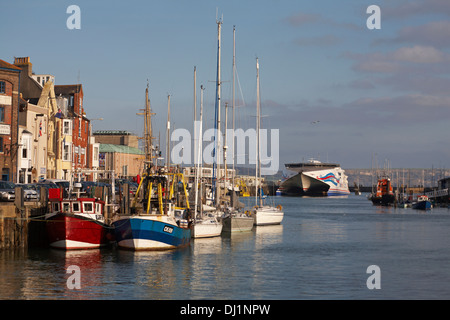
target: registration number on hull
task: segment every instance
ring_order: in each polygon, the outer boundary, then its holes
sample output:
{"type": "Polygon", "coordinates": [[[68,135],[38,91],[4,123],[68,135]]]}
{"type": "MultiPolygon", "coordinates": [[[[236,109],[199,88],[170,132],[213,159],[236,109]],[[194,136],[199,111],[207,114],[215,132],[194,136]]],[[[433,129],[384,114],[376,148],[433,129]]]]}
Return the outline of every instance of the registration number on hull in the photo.
{"type": "Polygon", "coordinates": [[[173,232],[173,230],[174,228],[170,226],[165,225],[163,229],[164,232],[172,234],[173,232]]]}

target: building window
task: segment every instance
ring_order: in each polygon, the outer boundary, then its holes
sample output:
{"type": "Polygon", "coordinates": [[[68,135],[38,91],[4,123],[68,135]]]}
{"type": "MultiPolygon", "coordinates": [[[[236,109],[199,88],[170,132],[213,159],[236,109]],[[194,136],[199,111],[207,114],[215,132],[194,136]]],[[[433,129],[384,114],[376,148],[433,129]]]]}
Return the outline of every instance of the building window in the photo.
{"type": "Polygon", "coordinates": [[[71,145],[69,144],[63,144],[63,161],[71,161],[71,145]]]}
{"type": "Polygon", "coordinates": [[[5,110],[4,106],[0,106],[0,122],[3,123],[5,119],[5,110]]]}
{"type": "Polygon", "coordinates": [[[0,153],[3,153],[4,152],[3,137],[0,137],[0,153]]]}
{"type": "Polygon", "coordinates": [[[78,135],[81,139],[82,126],[82,122],[81,119],[79,119],[78,134],[78,135]]]}
{"type": "Polygon", "coordinates": [[[10,169],[8,168],[2,168],[2,178],[1,180],[5,181],[9,181],[9,179],[10,169]]]}
{"type": "Polygon", "coordinates": [[[6,92],[6,83],[4,81],[0,81],[0,92],[1,94],[5,94],[6,92]]]}
{"type": "Polygon", "coordinates": [[[63,120],[63,134],[66,135],[72,135],[72,130],[71,126],[72,124],[71,120],[63,120]]]}

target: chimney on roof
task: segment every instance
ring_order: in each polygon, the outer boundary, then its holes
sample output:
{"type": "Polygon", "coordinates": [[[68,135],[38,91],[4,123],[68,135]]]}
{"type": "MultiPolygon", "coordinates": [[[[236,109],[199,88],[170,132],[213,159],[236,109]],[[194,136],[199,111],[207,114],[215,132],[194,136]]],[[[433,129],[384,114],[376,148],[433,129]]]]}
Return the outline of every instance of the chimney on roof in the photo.
{"type": "Polygon", "coordinates": [[[14,60],[14,65],[19,67],[24,70],[25,74],[26,74],[29,76],[33,75],[32,74],[32,64],[29,57],[15,57],[14,60]]]}

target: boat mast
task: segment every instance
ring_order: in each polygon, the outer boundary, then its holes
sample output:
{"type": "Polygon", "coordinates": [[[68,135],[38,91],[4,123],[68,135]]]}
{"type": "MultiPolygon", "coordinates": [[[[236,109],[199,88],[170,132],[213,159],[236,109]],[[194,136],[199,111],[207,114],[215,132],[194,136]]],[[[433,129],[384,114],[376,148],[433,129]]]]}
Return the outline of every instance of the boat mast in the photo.
{"type": "Polygon", "coordinates": [[[235,144],[234,146],[235,140],[234,134],[235,126],[235,70],[236,66],[235,59],[235,26],[233,26],[233,72],[232,93],[232,138],[231,136],[232,142],[232,159],[233,163],[232,168],[232,207],[234,207],[234,201],[235,193],[234,195],[235,189],[234,191],[235,181],[235,144]]]}
{"type": "MultiPolygon", "coordinates": [[[[200,114],[200,118],[199,135],[198,144],[197,149],[198,147],[197,162],[196,174],[195,183],[195,196],[194,217],[194,221],[196,221],[198,202],[198,193],[199,179],[201,183],[202,175],[202,164],[202,150],[201,146],[202,138],[201,140],[202,134],[202,122],[203,114],[202,116],[203,110],[203,85],[201,85],[201,95],[200,114]]],[[[202,201],[200,201],[200,205],[202,208],[202,201]]],[[[202,217],[202,210],[200,210],[201,215],[202,217]]],[[[202,194],[201,190],[199,194],[202,194]]]]}
{"type": "Polygon", "coordinates": [[[152,145],[152,133],[151,114],[151,110],[149,96],[149,85],[147,82],[146,95],[146,100],[145,121],[145,145],[146,161],[150,164],[152,164],[153,159],[152,150],[153,150],[152,145]]]}
{"type": "Polygon", "coordinates": [[[203,134],[202,130],[203,116],[203,92],[204,88],[202,84],[200,87],[201,91],[200,112],[200,117],[199,148],[199,153],[198,158],[199,156],[200,172],[200,216],[203,217],[203,203],[202,199],[203,191],[203,162],[202,145],[203,134]]]}
{"type": "Polygon", "coordinates": [[[195,122],[197,119],[197,113],[196,96],[196,66],[194,66],[194,129],[195,127],[195,122]]]}
{"type": "Polygon", "coordinates": [[[151,108],[149,96],[149,84],[147,80],[147,87],[145,93],[145,102],[146,104],[145,109],[141,109],[144,113],[137,113],[137,115],[144,115],[144,136],[140,139],[144,139],[145,162],[147,166],[153,163],[153,142],[151,116],[155,114],[151,112],[151,108]]]}
{"type": "Polygon", "coordinates": [[[226,188],[227,174],[227,159],[226,161],[227,155],[227,147],[228,149],[227,142],[227,133],[228,115],[228,104],[226,101],[225,106],[225,121],[224,140],[223,152],[224,164],[224,185],[226,188]]]}
{"type": "Polygon", "coordinates": [[[215,201],[216,205],[220,205],[220,185],[216,182],[220,181],[221,176],[220,169],[220,152],[221,146],[220,141],[221,123],[220,119],[221,111],[221,65],[220,67],[221,59],[221,30],[222,20],[217,19],[216,22],[218,26],[218,41],[217,64],[217,72],[216,95],[216,110],[217,128],[216,133],[217,143],[217,147],[215,151],[216,155],[217,171],[217,176],[215,180],[216,193],[216,197],[215,201]]]}
{"type": "MultiPolygon", "coordinates": [[[[196,132],[197,110],[197,106],[196,99],[197,99],[196,94],[196,66],[194,66],[194,90],[193,94],[194,98],[194,115],[193,124],[194,141],[196,137],[197,137],[196,132]]],[[[194,152],[194,160],[196,156],[196,152],[194,152]]],[[[195,148],[194,149],[195,151],[195,148]]]]}
{"type": "MultiPolygon", "coordinates": [[[[260,206],[262,206],[261,188],[260,183],[261,185],[261,172],[260,149],[260,90],[259,69],[259,65],[258,58],[256,58],[257,81],[257,116],[256,114],[257,121],[256,126],[257,136],[257,140],[256,142],[257,146],[257,150],[256,159],[257,157],[256,166],[256,200],[258,199],[258,192],[259,194],[259,198],[260,206]]],[[[258,205],[258,203],[255,204],[258,205]]]]}
{"type": "Polygon", "coordinates": [[[167,130],[167,134],[166,155],[166,160],[167,172],[170,172],[170,95],[168,95],[168,111],[167,130]]]}

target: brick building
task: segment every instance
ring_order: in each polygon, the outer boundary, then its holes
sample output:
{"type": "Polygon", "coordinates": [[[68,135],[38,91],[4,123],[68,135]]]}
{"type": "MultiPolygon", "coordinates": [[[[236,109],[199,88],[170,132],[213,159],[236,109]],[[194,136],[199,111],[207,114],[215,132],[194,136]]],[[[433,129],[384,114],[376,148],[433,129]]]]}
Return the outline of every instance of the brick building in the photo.
{"type": "Polygon", "coordinates": [[[58,99],[63,99],[67,102],[66,107],[64,107],[60,110],[63,118],[63,141],[64,139],[64,135],[69,135],[69,130],[71,133],[71,142],[64,143],[65,152],[70,154],[72,159],[72,169],[76,171],[78,169],[89,169],[91,161],[87,159],[89,155],[91,155],[89,142],[90,130],[90,122],[86,115],[83,106],[83,89],[81,84],[75,84],[73,85],[55,85],[55,94],[58,99]]]}
{"type": "Polygon", "coordinates": [[[20,99],[20,77],[22,70],[18,67],[1,60],[0,61],[0,160],[1,180],[16,182],[17,176],[17,160],[19,144],[18,141],[18,112],[20,105],[24,101],[20,99]]]}

